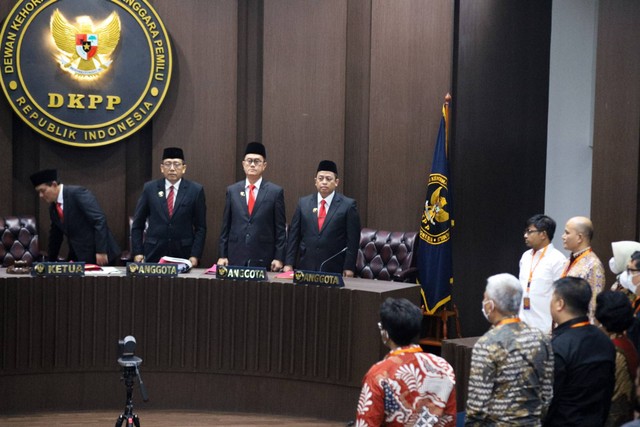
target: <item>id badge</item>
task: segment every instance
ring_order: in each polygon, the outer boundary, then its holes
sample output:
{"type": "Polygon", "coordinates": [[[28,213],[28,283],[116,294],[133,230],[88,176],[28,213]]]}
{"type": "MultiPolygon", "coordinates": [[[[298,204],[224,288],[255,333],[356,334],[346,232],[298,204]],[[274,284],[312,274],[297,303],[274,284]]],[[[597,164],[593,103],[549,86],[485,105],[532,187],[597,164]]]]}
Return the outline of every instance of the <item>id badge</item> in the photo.
{"type": "Polygon", "coordinates": [[[523,302],[523,309],[526,310],[530,310],[530,299],[527,295],[527,297],[524,297],[523,302]]]}

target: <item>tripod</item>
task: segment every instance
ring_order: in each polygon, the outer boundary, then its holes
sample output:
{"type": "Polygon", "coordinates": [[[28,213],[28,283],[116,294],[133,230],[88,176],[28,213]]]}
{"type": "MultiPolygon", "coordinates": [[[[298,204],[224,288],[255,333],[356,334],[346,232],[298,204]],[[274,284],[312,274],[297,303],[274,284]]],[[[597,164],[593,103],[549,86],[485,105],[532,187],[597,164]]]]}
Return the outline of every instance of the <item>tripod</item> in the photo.
{"type": "Polygon", "coordinates": [[[140,385],[140,389],[143,397],[143,401],[147,402],[149,399],[138,369],[138,366],[142,363],[142,359],[136,356],[120,357],[117,362],[123,367],[123,378],[127,390],[126,399],[126,404],[124,412],[119,416],[115,424],[115,427],[121,427],[126,419],[126,423],[125,427],[140,427],[140,421],[138,415],[133,413],[133,405],[132,398],[134,382],[135,378],[138,377],[140,385]]]}

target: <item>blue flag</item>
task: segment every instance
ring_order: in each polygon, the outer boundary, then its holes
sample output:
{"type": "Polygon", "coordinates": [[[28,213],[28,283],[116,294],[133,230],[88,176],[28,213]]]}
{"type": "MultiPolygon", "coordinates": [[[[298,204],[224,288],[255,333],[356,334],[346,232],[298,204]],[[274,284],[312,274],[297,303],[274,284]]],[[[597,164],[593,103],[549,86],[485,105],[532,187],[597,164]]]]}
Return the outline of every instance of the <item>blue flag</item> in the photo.
{"type": "Polygon", "coordinates": [[[452,260],[451,229],[453,224],[450,195],[446,132],[446,110],[443,106],[443,115],[441,119],[434,154],[431,172],[428,179],[426,199],[421,220],[420,234],[417,263],[419,284],[421,284],[425,309],[428,314],[432,314],[451,300],[451,290],[453,281],[452,272],[452,260]]]}

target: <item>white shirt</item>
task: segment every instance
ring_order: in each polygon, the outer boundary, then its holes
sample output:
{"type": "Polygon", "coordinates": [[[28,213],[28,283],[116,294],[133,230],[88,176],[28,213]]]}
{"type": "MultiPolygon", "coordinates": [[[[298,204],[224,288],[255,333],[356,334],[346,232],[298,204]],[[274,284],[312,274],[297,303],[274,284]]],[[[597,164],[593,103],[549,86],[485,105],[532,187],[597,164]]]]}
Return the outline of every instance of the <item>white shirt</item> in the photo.
{"type": "Polygon", "coordinates": [[[520,268],[519,277],[520,282],[523,288],[523,300],[528,296],[530,299],[530,309],[524,310],[522,301],[519,313],[520,319],[532,327],[535,327],[547,334],[551,332],[552,322],[550,311],[550,303],[552,295],[552,283],[561,276],[566,257],[550,243],[547,247],[543,257],[544,248],[534,252],[533,249],[526,251],[522,256],[519,264],[520,268]],[[529,288],[527,292],[527,284],[529,280],[530,273],[532,273],[532,279],[529,288]]]}
{"type": "Polygon", "coordinates": [[[63,189],[63,184],[59,184],[59,193],[57,198],[56,203],[60,205],[61,209],[64,211],[63,189]]]}
{"type": "MultiPolygon", "coordinates": [[[[254,191],[254,200],[258,199],[257,198],[258,192],[261,185],[262,179],[262,177],[258,179],[255,184],[252,184],[255,186],[254,191]]],[[[246,179],[245,182],[245,187],[246,191],[245,193],[247,204],[248,206],[250,190],[250,185],[251,185],[248,179],[246,179]]]]}
{"type": "Polygon", "coordinates": [[[172,185],[174,189],[174,196],[173,205],[175,208],[175,202],[177,199],[177,195],[181,181],[181,179],[176,182],[175,184],[171,184],[170,181],[169,181],[165,179],[165,195],[168,199],[170,188],[172,185]]]}
{"type": "MultiPolygon", "coordinates": [[[[328,213],[330,205],[334,197],[335,193],[335,191],[328,196],[324,199],[325,201],[325,212],[328,213]]],[[[317,205],[318,213],[320,212],[321,204],[321,202],[323,199],[320,193],[317,193],[317,205]]]]}

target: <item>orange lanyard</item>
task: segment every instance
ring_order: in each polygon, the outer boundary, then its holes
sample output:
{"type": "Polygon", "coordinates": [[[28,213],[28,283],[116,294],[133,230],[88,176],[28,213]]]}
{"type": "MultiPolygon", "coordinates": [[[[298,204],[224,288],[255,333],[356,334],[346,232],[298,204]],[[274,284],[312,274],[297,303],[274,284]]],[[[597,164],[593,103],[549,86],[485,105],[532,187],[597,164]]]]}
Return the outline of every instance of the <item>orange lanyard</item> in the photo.
{"type": "Polygon", "coordinates": [[[588,248],[579,256],[572,261],[574,262],[570,262],[563,272],[561,276],[562,278],[566,277],[568,272],[572,267],[574,265],[580,260],[592,251],[592,249],[588,248]]]}
{"type": "Polygon", "coordinates": [[[530,269],[529,276],[527,284],[527,294],[529,294],[529,291],[532,280],[532,277],[535,270],[544,256],[549,246],[548,244],[543,250],[538,260],[534,266],[533,264],[535,253],[535,249],[532,253],[532,257],[530,269]]]}
{"type": "Polygon", "coordinates": [[[402,347],[390,352],[387,357],[389,357],[405,353],[413,353],[422,352],[422,348],[419,346],[413,346],[409,347],[402,347]]]}
{"type": "Polygon", "coordinates": [[[500,321],[495,325],[496,327],[501,326],[505,324],[517,323],[521,321],[519,317],[515,317],[513,318],[509,318],[503,319],[500,321]]]}
{"type": "Polygon", "coordinates": [[[590,324],[590,322],[588,321],[584,321],[575,324],[570,327],[573,328],[578,328],[586,326],[590,324]]]}

